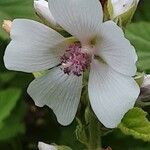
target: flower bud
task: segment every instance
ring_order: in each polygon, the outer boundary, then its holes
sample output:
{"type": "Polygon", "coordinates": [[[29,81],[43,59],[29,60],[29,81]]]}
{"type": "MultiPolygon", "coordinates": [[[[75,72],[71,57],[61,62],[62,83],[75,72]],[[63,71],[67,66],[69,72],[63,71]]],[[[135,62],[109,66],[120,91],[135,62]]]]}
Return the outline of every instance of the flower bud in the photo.
{"type": "Polygon", "coordinates": [[[129,23],[130,23],[133,16],[136,10],[139,0],[108,0],[107,7],[105,8],[109,9],[106,11],[109,13],[110,19],[114,20],[117,23],[121,26],[125,26],[129,23]]]}
{"type": "Polygon", "coordinates": [[[111,0],[111,1],[113,8],[113,18],[117,18],[115,17],[119,16],[123,14],[132,8],[132,7],[137,6],[137,5],[139,1],[140,0],[111,0]]]}
{"type": "Polygon", "coordinates": [[[2,26],[3,29],[8,33],[10,33],[12,25],[12,21],[8,20],[4,20],[2,26]]]}
{"type": "Polygon", "coordinates": [[[43,143],[44,142],[39,142],[38,145],[39,150],[58,150],[55,146],[43,143]]]}
{"type": "Polygon", "coordinates": [[[142,84],[142,87],[145,87],[150,86],[150,75],[145,75],[144,80],[142,84]]]}
{"type": "Polygon", "coordinates": [[[39,150],[73,150],[71,148],[67,146],[63,146],[62,144],[62,146],[52,145],[46,144],[42,142],[39,142],[38,145],[39,150]]]}
{"type": "Polygon", "coordinates": [[[61,28],[57,23],[50,11],[48,4],[48,2],[44,0],[34,0],[34,8],[38,16],[46,23],[52,28],[56,29],[60,29],[61,28]]]}
{"type": "Polygon", "coordinates": [[[150,101],[150,75],[146,75],[144,78],[144,79],[143,83],[141,87],[141,91],[140,98],[144,101],[150,101]]]}

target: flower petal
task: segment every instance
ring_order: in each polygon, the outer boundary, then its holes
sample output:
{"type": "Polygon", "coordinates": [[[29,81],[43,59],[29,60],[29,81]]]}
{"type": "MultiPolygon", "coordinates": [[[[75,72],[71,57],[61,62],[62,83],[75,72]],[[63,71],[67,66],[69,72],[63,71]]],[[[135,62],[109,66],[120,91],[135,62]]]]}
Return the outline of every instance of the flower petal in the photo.
{"type": "Polygon", "coordinates": [[[28,72],[33,72],[45,70],[55,66],[59,64],[60,55],[62,55],[63,51],[63,47],[60,48],[60,44],[61,45],[65,39],[65,38],[55,31],[40,23],[31,20],[23,19],[17,19],[13,21],[13,23],[11,33],[11,38],[12,40],[6,49],[4,57],[4,62],[7,69],[28,72]]]}
{"type": "Polygon", "coordinates": [[[110,67],[107,64],[101,63],[96,60],[92,63],[91,68],[91,70],[89,78],[89,83],[88,87],[90,102],[93,109],[93,110],[98,118],[106,127],[111,128],[117,127],[117,126],[120,122],[126,112],[133,107],[136,100],[138,96],[140,91],[138,86],[132,77],[126,76],[119,73],[115,71],[110,67]]]}
{"type": "Polygon", "coordinates": [[[112,21],[108,21],[104,23],[103,23],[99,29],[98,33],[99,33],[98,37],[97,46],[99,56],[108,64],[116,71],[126,75],[133,76],[135,75],[136,71],[136,66],[137,56],[134,48],[130,43],[124,36],[124,34],[120,27],[119,27],[112,21]]]}
{"type": "Polygon", "coordinates": [[[96,29],[98,26],[98,25],[102,23],[103,15],[102,7],[99,1],[100,0],[49,0],[49,6],[52,14],[56,20],[58,24],[64,28],[64,29],[77,38],[81,41],[85,42],[89,42],[89,39],[93,38],[94,34],[96,33],[96,29]]]}
{"type": "Polygon", "coordinates": [[[35,79],[29,86],[28,88],[28,92],[35,102],[36,105],[41,107],[45,105],[49,106],[54,112],[55,113],[59,123],[63,125],[67,125],[71,123],[75,116],[79,102],[81,94],[82,86],[82,76],[78,77],[77,76],[64,74],[64,72],[59,68],[61,67],[57,67],[50,70],[47,74],[40,78],[35,79]]]}

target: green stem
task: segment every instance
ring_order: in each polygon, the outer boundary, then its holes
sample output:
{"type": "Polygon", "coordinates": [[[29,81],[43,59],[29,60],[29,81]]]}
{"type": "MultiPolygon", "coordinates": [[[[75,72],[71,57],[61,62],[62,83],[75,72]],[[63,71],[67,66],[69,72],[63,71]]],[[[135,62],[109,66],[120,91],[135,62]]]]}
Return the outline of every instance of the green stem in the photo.
{"type": "Polygon", "coordinates": [[[101,150],[101,135],[102,137],[101,128],[102,128],[101,124],[92,110],[90,105],[89,98],[87,92],[88,94],[87,86],[84,86],[82,93],[81,99],[81,103],[80,110],[78,114],[77,123],[78,121],[78,126],[76,128],[76,136],[78,140],[86,146],[87,150],[101,150]]]}
{"type": "Polygon", "coordinates": [[[88,146],[88,150],[95,150],[99,148],[100,150],[101,146],[101,126],[98,120],[93,112],[89,106],[86,110],[86,119],[88,123],[88,136],[89,134],[88,141],[89,139],[88,146]]]}

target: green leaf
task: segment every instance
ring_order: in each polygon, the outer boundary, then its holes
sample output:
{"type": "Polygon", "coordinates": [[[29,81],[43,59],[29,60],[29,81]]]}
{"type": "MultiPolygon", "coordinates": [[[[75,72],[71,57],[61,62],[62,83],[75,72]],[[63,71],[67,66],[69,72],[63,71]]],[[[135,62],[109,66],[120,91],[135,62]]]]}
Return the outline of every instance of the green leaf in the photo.
{"type": "MultiPolygon", "coordinates": [[[[8,19],[12,20],[16,18],[28,18],[32,19],[36,17],[35,16],[33,9],[33,0],[0,0],[0,25],[2,25],[3,21],[4,20],[8,20],[8,19]]],[[[0,29],[0,37],[4,38],[4,39],[8,38],[8,34],[5,33],[1,27],[0,29]]]]}
{"type": "Polygon", "coordinates": [[[25,126],[23,122],[22,123],[18,122],[14,122],[13,120],[9,120],[6,124],[4,124],[2,129],[0,131],[0,141],[6,140],[14,137],[18,135],[17,134],[21,133],[22,134],[23,134],[25,130],[25,126]]]}
{"type": "Polygon", "coordinates": [[[128,26],[128,27],[126,31],[126,35],[127,37],[135,47],[137,51],[139,59],[138,58],[138,63],[137,63],[139,71],[147,71],[145,72],[150,73],[150,23],[142,22],[138,23],[134,23],[128,26]]]}
{"type": "Polygon", "coordinates": [[[150,21],[149,5],[149,0],[141,0],[138,8],[134,18],[135,21],[142,21],[140,20],[146,21],[150,21]]]}
{"type": "Polygon", "coordinates": [[[23,105],[25,105],[22,101],[18,104],[20,105],[17,105],[9,117],[5,120],[4,119],[4,124],[2,128],[0,130],[0,141],[8,140],[9,139],[15,137],[19,134],[21,134],[25,133],[25,126],[23,120],[24,120],[25,110],[25,106],[23,105]]]}
{"type": "Polygon", "coordinates": [[[144,140],[145,141],[150,141],[150,123],[146,117],[147,113],[142,110],[143,109],[137,108],[136,107],[132,109],[124,116],[125,117],[121,120],[123,121],[119,124],[118,128],[121,129],[122,132],[127,135],[131,135],[135,138],[144,140]]]}
{"type": "Polygon", "coordinates": [[[142,84],[144,80],[144,74],[145,76],[144,72],[140,73],[141,72],[137,72],[134,78],[136,82],[137,82],[140,87],[141,87],[142,84]]]}
{"type": "Polygon", "coordinates": [[[0,71],[0,82],[4,83],[8,83],[10,81],[15,77],[16,73],[14,72],[3,72],[1,73],[0,71]]]}
{"type": "Polygon", "coordinates": [[[9,116],[11,112],[14,108],[15,107],[17,102],[19,99],[21,94],[21,90],[17,89],[8,89],[6,90],[0,91],[0,124],[2,123],[4,119],[5,119],[9,116]]]}

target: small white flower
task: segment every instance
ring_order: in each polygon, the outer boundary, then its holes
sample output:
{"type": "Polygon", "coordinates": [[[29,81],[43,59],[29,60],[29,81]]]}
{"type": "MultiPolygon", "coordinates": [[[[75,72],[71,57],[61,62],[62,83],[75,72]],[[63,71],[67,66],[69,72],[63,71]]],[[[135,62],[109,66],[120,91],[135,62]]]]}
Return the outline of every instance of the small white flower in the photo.
{"type": "Polygon", "coordinates": [[[39,150],[57,150],[57,148],[55,146],[43,143],[44,142],[39,142],[38,145],[39,150]]]}
{"type": "Polygon", "coordinates": [[[90,102],[93,109],[99,120],[108,128],[113,128],[118,125],[126,112],[133,107],[136,100],[139,94],[139,88],[138,86],[132,77],[136,72],[136,66],[137,56],[134,48],[124,36],[123,32],[113,21],[109,21],[102,23],[103,17],[102,7],[99,0],[49,0],[49,5],[51,12],[55,19],[64,29],[75,37],[78,41],[69,41],[57,32],[42,24],[34,21],[23,19],[18,19],[14,20],[11,32],[11,36],[12,40],[8,46],[5,53],[4,60],[5,64],[8,69],[13,70],[28,72],[30,73],[49,69],[47,74],[42,77],[36,79],[29,85],[28,92],[35,102],[36,105],[41,107],[45,105],[49,106],[55,113],[59,122],[63,125],[67,125],[71,123],[75,116],[78,106],[81,94],[82,86],[82,75],[86,68],[90,67],[90,69],[88,88],[90,102]]]}
{"type": "Polygon", "coordinates": [[[126,12],[131,8],[134,6],[138,6],[137,5],[139,1],[140,0],[111,0],[111,1],[113,8],[113,16],[114,18],[120,15],[125,13],[126,12]]]}

